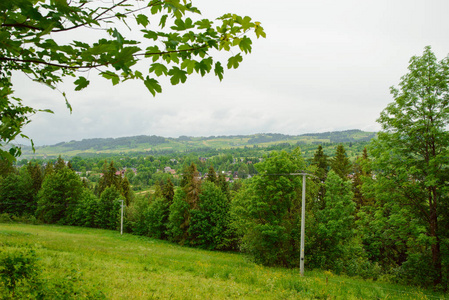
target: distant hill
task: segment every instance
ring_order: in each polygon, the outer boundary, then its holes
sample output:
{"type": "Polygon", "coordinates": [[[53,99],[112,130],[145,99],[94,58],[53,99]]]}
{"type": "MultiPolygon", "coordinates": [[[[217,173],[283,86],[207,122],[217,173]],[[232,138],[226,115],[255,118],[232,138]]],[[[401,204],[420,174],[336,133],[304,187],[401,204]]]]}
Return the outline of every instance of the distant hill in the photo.
{"type": "Polygon", "coordinates": [[[67,157],[79,155],[112,154],[119,154],[133,152],[154,152],[167,151],[171,152],[180,151],[185,151],[208,148],[213,149],[225,149],[243,147],[247,147],[256,145],[262,147],[283,143],[298,144],[346,143],[368,141],[376,136],[376,132],[366,132],[355,129],[353,130],[319,133],[311,133],[299,135],[289,135],[270,133],[247,135],[196,137],[181,136],[177,138],[167,138],[153,135],[151,136],[142,136],[111,138],[106,138],[84,139],[80,141],[76,141],[64,142],[49,146],[36,147],[35,153],[33,153],[30,147],[23,147],[22,158],[35,158],[54,157],[60,155],[67,157]]]}

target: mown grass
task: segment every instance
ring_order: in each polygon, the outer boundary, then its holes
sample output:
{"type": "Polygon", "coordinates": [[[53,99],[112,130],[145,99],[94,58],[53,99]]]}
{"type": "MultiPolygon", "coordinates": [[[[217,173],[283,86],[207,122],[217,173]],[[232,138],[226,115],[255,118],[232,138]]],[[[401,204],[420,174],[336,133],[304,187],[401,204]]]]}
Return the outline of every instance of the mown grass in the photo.
{"type": "Polygon", "coordinates": [[[24,244],[35,246],[43,272],[41,276],[48,278],[63,278],[67,281],[76,276],[78,287],[101,291],[109,299],[436,299],[444,299],[445,296],[413,288],[333,275],[329,272],[317,271],[306,271],[306,276],[301,278],[297,269],[268,268],[252,263],[241,254],[204,251],[180,246],[161,241],[125,234],[121,236],[118,232],[86,228],[16,224],[0,224],[0,243],[17,245],[24,244]]]}

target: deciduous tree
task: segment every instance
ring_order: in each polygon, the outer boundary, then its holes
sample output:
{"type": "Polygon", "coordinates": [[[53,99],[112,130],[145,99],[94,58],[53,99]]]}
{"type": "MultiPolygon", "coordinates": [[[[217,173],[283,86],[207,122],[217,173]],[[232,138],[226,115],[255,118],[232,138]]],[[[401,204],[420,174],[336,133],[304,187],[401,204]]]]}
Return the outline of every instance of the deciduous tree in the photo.
{"type": "Polygon", "coordinates": [[[43,182],[42,187],[38,195],[38,205],[36,213],[41,220],[47,223],[74,224],[76,208],[80,201],[83,191],[83,185],[81,180],[75,172],[66,167],[58,171],[54,171],[46,177],[43,182]]]}
{"type": "MultiPolygon", "coordinates": [[[[426,47],[422,56],[415,56],[411,58],[407,74],[402,77],[398,87],[392,87],[391,92],[394,99],[381,114],[378,121],[382,126],[382,130],[378,135],[378,139],[373,143],[374,167],[380,188],[391,195],[389,200],[398,203],[412,212],[417,220],[426,228],[426,232],[420,236],[419,240],[426,251],[430,251],[431,261],[431,269],[424,272],[434,278],[434,284],[442,284],[442,242],[449,237],[446,229],[440,227],[441,222],[447,222],[447,203],[449,199],[449,188],[447,184],[449,177],[449,134],[448,130],[449,120],[449,58],[438,61],[430,47],[426,47]]],[[[446,256],[449,254],[445,248],[446,256]]]]}

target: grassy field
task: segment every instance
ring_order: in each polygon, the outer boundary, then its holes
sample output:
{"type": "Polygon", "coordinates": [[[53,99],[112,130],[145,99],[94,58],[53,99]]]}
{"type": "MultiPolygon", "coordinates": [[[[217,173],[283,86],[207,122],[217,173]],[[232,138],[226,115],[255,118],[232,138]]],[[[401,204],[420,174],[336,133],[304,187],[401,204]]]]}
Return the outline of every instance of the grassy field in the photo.
{"type": "Polygon", "coordinates": [[[41,276],[49,280],[55,278],[61,281],[72,281],[72,290],[85,289],[100,291],[109,299],[448,299],[438,294],[413,288],[334,275],[328,272],[306,270],[306,276],[301,278],[297,269],[290,270],[262,267],[247,260],[244,255],[199,250],[141,237],[125,234],[121,236],[118,232],[112,231],[72,227],[14,224],[0,224],[0,248],[13,245],[31,245],[35,248],[43,271],[41,276]]]}

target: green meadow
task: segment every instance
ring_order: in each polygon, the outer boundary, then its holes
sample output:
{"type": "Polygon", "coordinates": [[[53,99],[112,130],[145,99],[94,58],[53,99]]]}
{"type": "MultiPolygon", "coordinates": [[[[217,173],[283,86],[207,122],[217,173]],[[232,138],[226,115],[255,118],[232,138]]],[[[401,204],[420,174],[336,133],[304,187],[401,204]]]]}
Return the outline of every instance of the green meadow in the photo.
{"type": "MultiPolygon", "coordinates": [[[[9,249],[33,248],[38,259],[39,277],[53,289],[65,289],[69,291],[64,294],[67,299],[88,298],[125,299],[447,299],[443,295],[411,287],[394,285],[380,281],[375,282],[335,275],[329,272],[306,270],[305,277],[300,277],[298,269],[267,268],[253,263],[243,255],[234,253],[213,252],[183,247],[166,242],[112,231],[77,227],[18,224],[0,224],[0,253],[9,249]]],[[[26,285],[26,282],[19,282],[18,289],[26,285]]],[[[0,291],[7,291],[0,284],[0,291]]]]}

